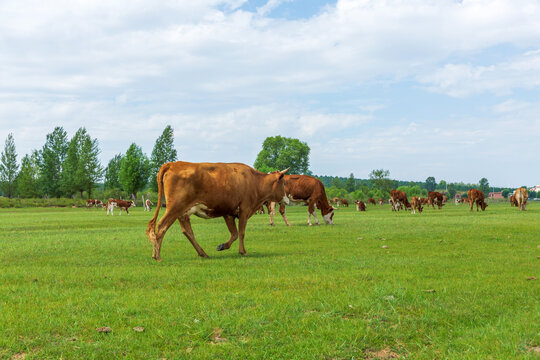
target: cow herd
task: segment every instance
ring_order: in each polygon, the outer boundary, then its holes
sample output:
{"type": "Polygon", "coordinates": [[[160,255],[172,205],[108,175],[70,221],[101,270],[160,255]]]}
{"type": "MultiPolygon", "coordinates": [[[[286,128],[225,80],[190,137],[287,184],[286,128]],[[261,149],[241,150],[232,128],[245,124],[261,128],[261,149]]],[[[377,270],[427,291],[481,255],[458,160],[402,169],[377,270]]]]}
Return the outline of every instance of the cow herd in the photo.
{"type": "MultiPolygon", "coordinates": [[[[229,240],[217,246],[217,251],[228,250],[235,240],[239,239],[239,253],[243,255],[247,254],[244,243],[245,231],[248,219],[254,214],[264,212],[265,205],[270,216],[270,225],[274,225],[275,208],[279,203],[279,211],[286,225],[291,226],[286,214],[286,206],[291,202],[300,202],[307,205],[308,212],[307,223],[311,227],[313,217],[316,224],[320,224],[315,210],[320,209],[322,218],[326,224],[333,225],[334,205],[348,207],[349,203],[347,199],[333,198],[328,201],[324,186],[320,180],[306,175],[286,175],[287,169],[264,174],[247,165],[240,163],[193,163],[179,161],[164,164],[157,173],[158,193],[158,201],[154,216],[148,224],[146,234],[153,247],[153,259],[161,260],[160,252],[164,235],[173,223],[178,220],[182,232],[190,242],[200,257],[209,257],[195,239],[189,216],[193,215],[206,219],[223,217],[230,234],[229,240]],[[167,205],[165,213],[156,224],[164,200],[167,205]]],[[[412,196],[410,202],[405,192],[391,189],[389,202],[393,211],[410,210],[412,214],[422,213],[424,206],[441,209],[447,202],[447,197],[439,192],[430,190],[427,197],[412,196]]],[[[118,199],[109,199],[105,204],[98,200],[89,199],[86,206],[101,206],[113,215],[114,206],[129,213],[128,209],[135,206],[135,202],[118,199]]],[[[470,189],[466,195],[472,212],[474,204],[483,211],[487,208],[482,190],[470,189]]],[[[526,189],[520,187],[510,198],[511,205],[525,211],[528,194],[526,189]]],[[[366,205],[363,201],[355,200],[356,211],[366,211],[366,205]]],[[[383,206],[383,199],[368,198],[368,204],[383,206]]],[[[150,211],[152,202],[143,199],[144,211],[150,211]]]]}

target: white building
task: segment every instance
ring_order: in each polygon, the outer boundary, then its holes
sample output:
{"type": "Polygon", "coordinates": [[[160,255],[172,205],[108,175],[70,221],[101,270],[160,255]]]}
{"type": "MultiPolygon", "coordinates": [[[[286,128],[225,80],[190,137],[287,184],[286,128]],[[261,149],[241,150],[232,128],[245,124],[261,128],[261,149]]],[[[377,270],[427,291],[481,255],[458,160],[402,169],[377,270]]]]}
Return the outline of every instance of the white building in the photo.
{"type": "Polygon", "coordinates": [[[533,191],[536,192],[540,191],[540,185],[536,185],[536,186],[529,189],[528,190],[529,192],[533,191]]]}

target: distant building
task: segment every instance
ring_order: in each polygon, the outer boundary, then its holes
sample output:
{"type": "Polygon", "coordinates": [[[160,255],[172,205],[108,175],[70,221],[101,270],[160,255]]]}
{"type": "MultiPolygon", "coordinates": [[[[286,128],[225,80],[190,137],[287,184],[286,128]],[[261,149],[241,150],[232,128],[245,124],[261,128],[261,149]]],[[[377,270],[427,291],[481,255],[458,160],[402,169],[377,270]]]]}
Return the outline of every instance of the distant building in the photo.
{"type": "Polygon", "coordinates": [[[534,191],[535,192],[539,192],[540,190],[540,185],[536,185],[536,186],[529,189],[528,191],[530,192],[534,191]]]}
{"type": "Polygon", "coordinates": [[[491,199],[504,199],[503,194],[502,196],[502,192],[491,192],[488,194],[488,198],[491,199]]]}

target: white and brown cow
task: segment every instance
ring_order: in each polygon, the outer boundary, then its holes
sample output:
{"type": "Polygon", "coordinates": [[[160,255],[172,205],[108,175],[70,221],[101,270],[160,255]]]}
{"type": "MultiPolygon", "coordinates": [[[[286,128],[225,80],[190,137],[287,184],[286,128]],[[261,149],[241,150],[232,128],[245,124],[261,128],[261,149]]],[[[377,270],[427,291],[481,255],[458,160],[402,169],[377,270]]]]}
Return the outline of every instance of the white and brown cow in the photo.
{"type": "Polygon", "coordinates": [[[143,203],[144,207],[144,211],[148,211],[149,213],[151,210],[151,206],[154,204],[149,200],[151,199],[145,199],[143,203]]]}
{"type": "Polygon", "coordinates": [[[119,216],[121,216],[122,210],[125,210],[129,216],[129,212],[128,209],[136,206],[134,201],[127,201],[119,199],[109,199],[107,205],[107,216],[108,216],[110,212],[113,217],[113,211],[114,207],[118,207],[120,210],[119,216]]]}
{"type": "MultiPolygon", "coordinates": [[[[330,205],[327,199],[324,186],[321,181],[313,177],[306,175],[285,175],[285,190],[289,199],[294,202],[303,202],[308,205],[308,225],[312,227],[311,216],[315,217],[315,222],[318,226],[319,222],[316,213],[316,207],[320,210],[325,223],[331,225],[333,224],[334,207],[330,205]]],[[[290,226],[290,223],[287,218],[285,211],[286,207],[284,203],[280,203],[279,211],[287,225],[290,226]]],[[[270,205],[269,211],[270,217],[270,225],[274,225],[273,215],[275,214],[275,203],[270,205]]]]}
{"type": "Polygon", "coordinates": [[[356,211],[366,211],[366,205],[363,201],[355,200],[356,207],[356,211]]]}
{"type": "Polygon", "coordinates": [[[248,219],[266,202],[289,202],[285,193],[284,174],[288,169],[268,174],[260,172],[247,165],[239,163],[193,163],[178,161],[162,165],[157,175],[158,191],[158,201],[154,217],[149,222],[146,233],[150,242],[153,246],[153,253],[152,257],[156,260],[161,260],[160,253],[163,238],[168,229],[177,219],[180,223],[182,232],[188,238],[200,257],[209,257],[195,240],[190,221],[191,214],[206,219],[223,217],[231,235],[229,241],[218,246],[217,251],[229,249],[235,240],[239,238],[239,253],[245,256],[244,237],[248,219]],[[156,225],[156,221],[161,207],[163,195],[167,205],[165,213],[156,225]],[[238,218],[238,230],[234,220],[238,218]]]}
{"type": "Polygon", "coordinates": [[[92,206],[95,207],[102,205],[102,202],[100,200],[94,199],[87,199],[86,208],[87,206],[87,208],[92,206]]]}

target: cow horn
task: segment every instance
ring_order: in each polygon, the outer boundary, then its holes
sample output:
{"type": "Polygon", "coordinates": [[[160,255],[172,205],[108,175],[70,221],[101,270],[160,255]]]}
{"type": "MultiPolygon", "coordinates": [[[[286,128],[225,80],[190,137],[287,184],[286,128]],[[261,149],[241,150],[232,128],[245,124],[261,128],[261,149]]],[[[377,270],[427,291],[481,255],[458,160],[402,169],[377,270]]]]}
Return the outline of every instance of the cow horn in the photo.
{"type": "Polygon", "coordinates": [[[279,172],[281,174],[285,174],[290,168],[290,167],[286,169],[279,172]]]}

